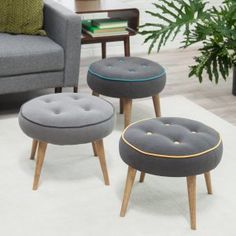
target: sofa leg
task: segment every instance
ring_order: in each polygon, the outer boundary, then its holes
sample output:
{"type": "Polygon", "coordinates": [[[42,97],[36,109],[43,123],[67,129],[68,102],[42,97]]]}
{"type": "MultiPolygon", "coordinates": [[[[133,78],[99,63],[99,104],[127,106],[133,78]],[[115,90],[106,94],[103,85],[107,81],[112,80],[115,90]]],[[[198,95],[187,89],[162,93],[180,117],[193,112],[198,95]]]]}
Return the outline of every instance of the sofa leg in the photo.
{"type": "Polygon", "coordinates": [[[120,114],[124,114],[124,108],[123,103],[124,103],[122,98],[120,98],[120,114]]]}
{"type": "Polygon", "coordinates": [[[73,92],[76,93],[78,93],[78,86],[74,86],[73,88],[73,92]]]}
{"type": "Polygon", "coordinates": [[[55,93],[62,93],[62,87],[56,87],[55,89],[55,93]]]}

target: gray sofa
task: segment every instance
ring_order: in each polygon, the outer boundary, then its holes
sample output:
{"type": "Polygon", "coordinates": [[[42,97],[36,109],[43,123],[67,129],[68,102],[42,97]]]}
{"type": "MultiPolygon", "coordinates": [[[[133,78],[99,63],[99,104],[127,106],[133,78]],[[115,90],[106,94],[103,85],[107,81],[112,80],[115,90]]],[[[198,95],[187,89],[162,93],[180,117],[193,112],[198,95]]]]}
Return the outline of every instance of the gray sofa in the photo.
{"type": "Polygon", "coordinates": [[[75,92],[77,89],[79,73],[80,55],[81,27],[81,20],[79,16],[68,10],[51,0],[45,0],[44,9],[44,28],[48,36],[13,35],[4,33],[0,33],[0,94],[4,94],[18,92],[47,88],[56,88],[56,92],[60,92],[62,87],[74,87],[75,92]]]}

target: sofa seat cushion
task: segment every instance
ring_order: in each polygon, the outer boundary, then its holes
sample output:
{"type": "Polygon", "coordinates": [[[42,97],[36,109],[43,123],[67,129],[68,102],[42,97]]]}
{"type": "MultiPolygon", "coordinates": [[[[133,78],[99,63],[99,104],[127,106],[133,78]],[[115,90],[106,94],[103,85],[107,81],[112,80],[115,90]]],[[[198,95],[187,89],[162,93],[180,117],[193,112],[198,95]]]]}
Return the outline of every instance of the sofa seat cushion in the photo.
{"type": "Polygon", "coordinates": [[[0,77],[4,77],[8,76],[24,74],[43,72],[59,71],[64,69],[64,52],[63,48],[47,37],[40,36],[20,35],[13,35],[4,33],[0,33],[0,77]]]}

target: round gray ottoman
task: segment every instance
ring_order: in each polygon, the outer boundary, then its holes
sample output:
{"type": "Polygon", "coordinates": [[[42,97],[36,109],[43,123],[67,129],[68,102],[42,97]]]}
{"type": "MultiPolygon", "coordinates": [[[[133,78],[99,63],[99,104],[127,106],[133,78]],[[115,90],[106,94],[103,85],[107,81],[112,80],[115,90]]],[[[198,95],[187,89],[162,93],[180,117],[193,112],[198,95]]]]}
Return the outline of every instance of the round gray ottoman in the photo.
{"type": "Polygon", "coordinates": [[[210,177],[210,171],[218,165],[222,157],[223,147],[221,138],[218,132],[202,123],[189,119],[173,117],[164,117],[140,121],[132,124],[125,129],[120,140],[120,155],[123,161],[129,166],[127,179],[124,198],[121,210],[121,216],[125,215],[126,210],[131,190],[137,170],[141,171],[140,183],[144,181],[145,173],[156,175],[174,177],[187,177],[189,199],[191,218],[191,228],[196,229],[195,197],[196,187],[196,175],[204,174],[209,195],[212,191],[210,177]]]}
{"type": "Polygon", "coordinates": [[[22,105],[19,115],[19,124],[24,133],[33,139],[31,155],[32,160],[38,147],[38,151],[33,188],[35,191],[38,187],[38,183],[46,149],[48,143],[59,145],[73,145],[92,142],[96,156],[98,155],[104,176],[105,184],[109,185],[109,180],[106,165],[102,139],[112,132],[114,125],[114,107],[109,102],[97,97],[83,94],[69,93],[64,93],[60,94],[52,94],[39,97],[29,101],[22,105]]]}
{"type": "Polygon", "coordinates": [[[93,94],[96,95],[102,94],[103,95],[113,97],[120,98],[121,112],[122,114],[124,111],[125,119],[125,127],[130,123],[131,113],[132,99],[139,98],[152,97],[153,99],[156,116],[160,116],[159,94],[163,89],[165,85],[166,79],[166,73],[163,67],[157,63],[146,59],[135,57],[114,57],[112,58],[104,59],[91,64],[88,71],[87,80],[89,87],[93,90],[93,94]]]}

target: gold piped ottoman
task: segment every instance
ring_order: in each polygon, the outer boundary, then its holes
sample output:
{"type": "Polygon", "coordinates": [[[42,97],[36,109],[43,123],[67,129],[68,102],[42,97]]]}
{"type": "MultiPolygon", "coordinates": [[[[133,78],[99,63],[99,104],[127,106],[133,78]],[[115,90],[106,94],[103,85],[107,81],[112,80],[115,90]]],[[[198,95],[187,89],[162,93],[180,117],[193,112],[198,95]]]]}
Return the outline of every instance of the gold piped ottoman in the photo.
{"type": "Polygon", "coordinates": [[[140,183],[144,181],[145,173],[156,175],[174,177],[186,177],[187,181],[191,222],[191,228],[196,230],[196,175],[204,174],[206,182],[208,193],[212,194],[210,175],[210,171],[216,167],[222,159],[223,147],[221,138],[218,132],[202,123],[189,119],[174,117],[164,117],[162,118],[155,118],[137,122],[127,127],[121,136],[119,149],[122,160],[129,166],[123,202],[120,215],[125,216],[126,211],[132,187],[137,170],[141,171],[140,183]]]}

